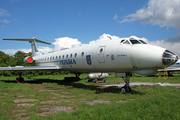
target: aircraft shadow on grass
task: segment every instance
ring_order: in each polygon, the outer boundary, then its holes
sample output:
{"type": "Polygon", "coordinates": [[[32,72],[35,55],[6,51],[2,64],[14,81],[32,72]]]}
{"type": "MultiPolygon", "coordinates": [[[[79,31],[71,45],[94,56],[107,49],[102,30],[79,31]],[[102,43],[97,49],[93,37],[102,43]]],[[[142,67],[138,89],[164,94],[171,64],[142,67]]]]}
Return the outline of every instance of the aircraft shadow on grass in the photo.
{"type": "MultiPolygon", "coordinates": [[[[67,87],[67,89],[83,89],[96,90],[96,91],[95,93],[97,94],[101,93],[98,91],[96,89],[97,86],[90,84],[92,85],[87,85],[80,83],[75,83],[78,81],[72,80],[62,80],[46,79],[36,79],[34,80],[25,81],[24,83],[32,84],[36,84],[51,83],[57,83],[59,85],[63,85],[67,87]]],[[[103,92],[108,93],[120,93],[121,88],[114,88],[113,90],[110,88],[108,88],[103,90],[105,91],[103,92]]],[[[136,91],[132,89],[131,91],[131,95],[132,94],[142,95],[145,94],[138,91],[136,91]]],[[[13,80],[0,80],[6,83],[15,83],[15,81],[13,80]]],[[[85,79],[80,79],[83,80],[87,80],[85,79]]]]}

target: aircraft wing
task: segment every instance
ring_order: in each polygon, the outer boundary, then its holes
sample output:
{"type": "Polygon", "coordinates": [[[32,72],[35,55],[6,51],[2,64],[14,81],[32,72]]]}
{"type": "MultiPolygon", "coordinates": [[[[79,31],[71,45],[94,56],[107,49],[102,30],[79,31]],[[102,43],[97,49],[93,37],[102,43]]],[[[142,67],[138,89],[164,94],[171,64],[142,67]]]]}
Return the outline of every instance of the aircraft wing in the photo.
{"type": "Polygon", "coordinates": [[[160,69],[157,71],[165,71],[169,72],[176,71],[180,71],[180,67],[176,67],[178,68],[172,68],[160,69]]]}
{"type": "Polygon", "coordinates": [[[12,67],[8,66],[10,67],[0,67],[0,70],[7,70],[18,71],[31,70],[55,70],[62,69],[60,67],[56,66],[34,66],[28,67],[20,66],[12,67]]]}

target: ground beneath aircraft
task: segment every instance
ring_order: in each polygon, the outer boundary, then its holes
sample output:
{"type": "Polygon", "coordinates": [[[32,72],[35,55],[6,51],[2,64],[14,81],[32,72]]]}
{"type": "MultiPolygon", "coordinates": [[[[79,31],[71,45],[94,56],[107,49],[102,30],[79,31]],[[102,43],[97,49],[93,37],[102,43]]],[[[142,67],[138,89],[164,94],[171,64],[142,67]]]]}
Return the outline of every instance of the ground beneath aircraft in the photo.
{"type": "MultiPolygon", "coordinates": [[[[15,107],[13,109],[9,110],[9,116],[12,117],[17,116],[19,120],[20,119],[26,120],[31,118],[30,115],[31,114],[28,109],[34,109],[34,106],[35,107],[39,108],[35,110],[35,114],[39,116],[46,116],[55,115],[62,112],[66,112],[69,113],[74,111],[79,110],[79,106],[81,103],[93,106],[100,104],[122,103],[123,103],[131,101],[136,99],[137,98],[132,98],[130,97],[126,99],[117,99],[114,97],[116,99],[111,99],[115,94],[111,96],[108,95],[112,93],[110,93],[100,94],[90,90],[90,93],[85,93],[87,90],[82,87],[78,87],[59,85],[54,85],[34,84],[23,84],[23,86],[27,87],[34,91],[34,94],[31,93],[29,94],[24,91],[17,91],[3,92],[4,96],[0,96],[0,98],[5,98],[8,96],[16,96],[15,99],[10,100],[14,103],[15,107]]],[[[129,84],[134,88],[139,88],[150,89],[154,86],[168,86],[179,87],[180,89],[180,84],[170,84],[166,83],[162,84],[158,83],[155,84],[151,83],[143,83],[138,82],[129,84]]],[[[123,84],[112,84],[119,87],[125,85],[123,84]]],[[[120,98],[125,95],[121,94],[117,94],[120,98]]],[[[148,96],[143,96],[146,97],[150,97],[148,96]]],[[[134,94],[138,94],[140,93],[136,93],[134,94]]]]}

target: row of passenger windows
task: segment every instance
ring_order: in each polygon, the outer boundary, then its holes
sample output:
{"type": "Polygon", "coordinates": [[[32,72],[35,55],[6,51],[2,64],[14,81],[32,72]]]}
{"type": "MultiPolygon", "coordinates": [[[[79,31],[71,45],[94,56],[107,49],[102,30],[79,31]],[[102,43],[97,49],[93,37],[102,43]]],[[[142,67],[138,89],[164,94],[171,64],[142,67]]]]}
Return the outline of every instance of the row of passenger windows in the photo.
{"type": "MultiPolygon", "coordinates": [[[[73,58],[73,54],[68,55],[67,53],[67,55],[63,55],[57,56],[47,57],[40,59],[37,60],[40,61],[47,61],[58,60],[63,59],[61,60],[65,59],[69,59],[68,58],[70,59],[73,58]]],[[[82,52],[81,55],[82,58],[84,56],[84,52],[82,52]]],[[[75,53],[74,56],[75,59],[77,57],[77,53],[75,53]]]]}

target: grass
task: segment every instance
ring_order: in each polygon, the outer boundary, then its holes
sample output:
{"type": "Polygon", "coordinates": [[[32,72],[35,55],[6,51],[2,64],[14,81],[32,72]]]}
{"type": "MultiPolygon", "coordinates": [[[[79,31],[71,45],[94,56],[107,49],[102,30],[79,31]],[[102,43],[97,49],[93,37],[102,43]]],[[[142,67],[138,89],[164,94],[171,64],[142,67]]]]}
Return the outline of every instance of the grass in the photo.
{"type": "MultiPolygon", "coordinates": [[[[146,86],[132,86],[132,93],[123,94],[121,93],[114,93],[110,92],[102,94],[97,94],[94,88],[95,85],[114,84],[123,82],[122,78],[114,77],[114,74],[111,74],[108,79],[108,83],[88,83],[86,78],[88,74],[83,74],[79,77],[81,77],[82,81],[71,82],[67,82],[63,81],[63,77],[73,77],[74,75],[69,74],[65,75],[31,76],[24,76],[25,82],[24,84],[16,84],[14,83],[16,76],[12,77],[0,77],[0,120],[11,119],[26,119],[39,120],[43,119],[48,120],[66,119],[70,120],[73,119],[101,120],[132,119],[164,119],[180,119],[180,103],[179,101],[180,89],[172,87],[146,86]],[[73,111],[69,112],[58,112],[51,114],[44,112],[48,111],[47,108],[56,107],[60,107],[58,106],[72,107],[73,111]],[[86,104],[89,102],[93,103],[94,100],[98,101],[111,102],[107,104],[99,103],[92,105],[86,104]],[[34,99],[38,101],[30,101],[15,103],[14,100],[20,100],[29,99],[34,99]],[[16,107],[22,104],[32,104],[35,106],[29,107],[28,106],[22,107],[16,107]],[[36,115],[39,113],[43,113],[47,116],[36,115]],[[51,103],[41,103],[45,101],[51,101],[51,103]],[[53,101],[62,101],[59,103],[53,103],[53,101]],[[38,91],[40,90],[52,90],[50,91],[38,91]],[[27,113],[25,114],[19,114],[21,113],[27,113]]],[[[158,77],[149,77],[137,75],[131,77],[130,82],[151,82],[156,83],[160,82],[162,83],[166,82],[171,83],[180,83],[180,74],[177,73],[167,79],[158,79],[158,77]]]]}

